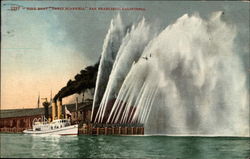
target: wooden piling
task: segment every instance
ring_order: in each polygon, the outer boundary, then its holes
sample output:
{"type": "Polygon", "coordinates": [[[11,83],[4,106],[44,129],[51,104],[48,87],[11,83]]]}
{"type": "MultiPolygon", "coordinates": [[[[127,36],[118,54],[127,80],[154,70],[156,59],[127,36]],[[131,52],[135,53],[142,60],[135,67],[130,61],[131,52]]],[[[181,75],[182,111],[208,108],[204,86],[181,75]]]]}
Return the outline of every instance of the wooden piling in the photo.
{"type": "Polygon", "coordinates": [[[105,134],[105,128],[100,128],[100,130],[99,134],[105,134]]]}
{"type": "Polygon", "coordinates": [[[99,128],[95,128],[97,129],[96,134],[97,135],[99,135],[99,128]]]}
{"type": "Polygon", "coordinates": [[[125,129],[124,132],[124,134],[128,134],[128,128],[127,127],[123,128],[125,129]]]}
{"type": "Polygon", "coordinates": [[[121,127],[119,127],[118,132],[119,136],[121,133],[121,127]]]}
{"type": "Polygon", "coordinates": [[[91,135],[92,133],[92,129],[89,127],[88,127],[87,131],[88,132],[86,133],[91,135]]]}
{"type": "Polygon", "coordinates": [[[104,132],[105,130],[105,135],[108,135],[108,128],[106,126],[105,128],[104,132]]]}

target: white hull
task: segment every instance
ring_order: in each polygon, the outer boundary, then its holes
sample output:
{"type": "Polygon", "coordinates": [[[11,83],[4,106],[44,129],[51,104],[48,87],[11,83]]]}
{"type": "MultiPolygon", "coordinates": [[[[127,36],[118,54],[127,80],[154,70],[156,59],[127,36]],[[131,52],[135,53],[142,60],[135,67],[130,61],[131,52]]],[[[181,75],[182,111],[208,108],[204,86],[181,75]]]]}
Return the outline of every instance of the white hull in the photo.
{"type": "Polygon", "coordinates": [[[36,135],[41,134],[56,135],[77,135],[78,133],[78,125],[73,125],[69,126],[56,129],[50,130],[32,131],[34,130],[24,130],[23,133],[30,134],[38,134],[36,135]]]}

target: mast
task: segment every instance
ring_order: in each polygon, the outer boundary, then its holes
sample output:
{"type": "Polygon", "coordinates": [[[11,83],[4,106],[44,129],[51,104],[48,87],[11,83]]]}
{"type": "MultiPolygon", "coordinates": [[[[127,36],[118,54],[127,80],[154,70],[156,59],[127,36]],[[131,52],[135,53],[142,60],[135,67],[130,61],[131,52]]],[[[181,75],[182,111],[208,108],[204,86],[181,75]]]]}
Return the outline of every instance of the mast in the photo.
{"type": "Polygon", "coordinates": [[[52,103],[52,90],[51,88],[50,97],[50,106],[52,103]]]}
{"type": "Polygon", "coordinates": [[[37,108],[41,107],[40,106],[40,91],[38,95],[37,108]]]}

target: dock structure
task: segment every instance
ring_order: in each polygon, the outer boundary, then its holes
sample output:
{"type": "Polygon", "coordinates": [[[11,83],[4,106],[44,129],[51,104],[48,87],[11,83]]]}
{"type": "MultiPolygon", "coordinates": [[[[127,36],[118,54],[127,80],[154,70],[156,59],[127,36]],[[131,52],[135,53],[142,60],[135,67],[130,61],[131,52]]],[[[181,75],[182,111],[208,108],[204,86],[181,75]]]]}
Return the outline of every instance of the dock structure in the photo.
{"type": "MultiPolygon", "coordinates": [[[[53,113],[60,117],[60,113],[65,114],[65,106],[71,113],[70,119],[73,125],[78,123],[79,127],[79,134],[88,135],[144,135],[144,128],[142,124],[133,124],[129,123],[125,124],[112,124],[96,123],[92,123],[91,120],[92,102],[90,99],[89,101],[79,102],[81,103],[62,105],[61,101],[59,101],[60,110],[59,115],[57,113],[53,113]]],[[[22,133],[26,129],[31,129],[34,119],[40,118],[45,115],[44,108],[34,108],[32,109],[25,109],[3,110],[0,111],[0,132],[15,133],[22,133]]],[[[53,105],[48,108],[48,115],[52,118],[57,118],[51,114],[53,114],[52,111],[56,112],[54,107],[57,105],[53,105]]]]}
{"type": "Polygon", "coordinates": [[[80,128],[79,129],[79,134],[90,135],[144,135],[144,128],[142,124],[105,124],[82,124],[84,125],[80,128]]]}

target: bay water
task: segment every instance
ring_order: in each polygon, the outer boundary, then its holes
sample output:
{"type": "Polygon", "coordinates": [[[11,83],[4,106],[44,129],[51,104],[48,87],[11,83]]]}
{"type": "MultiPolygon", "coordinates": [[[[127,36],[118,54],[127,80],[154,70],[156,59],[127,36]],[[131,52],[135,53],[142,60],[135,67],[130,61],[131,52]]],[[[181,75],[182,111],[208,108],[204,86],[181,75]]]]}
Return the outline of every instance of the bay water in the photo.
{"type": "Polygon", "coordinates": [[[82,135],[74,136],[43,136],[22,134],[0,133],[1,141],[1,158],[11,157],[12,158],[57,158],[61,157],[66,158],[154,158],[187,159],[246,159],[250,157],[250,137],[183,137],[161,136],[105,136],[101,135],[97,136],[82,135]]]}

